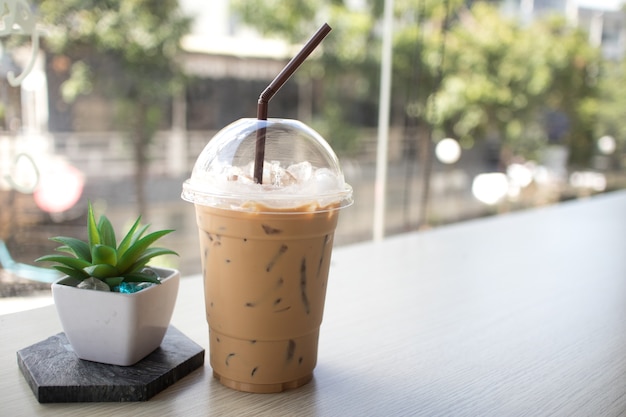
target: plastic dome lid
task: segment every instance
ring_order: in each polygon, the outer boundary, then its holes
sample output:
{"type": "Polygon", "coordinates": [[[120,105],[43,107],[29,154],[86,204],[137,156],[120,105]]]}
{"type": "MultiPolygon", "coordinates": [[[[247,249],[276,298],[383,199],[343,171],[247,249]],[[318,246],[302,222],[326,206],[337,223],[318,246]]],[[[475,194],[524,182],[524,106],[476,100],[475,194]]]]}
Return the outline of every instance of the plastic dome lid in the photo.
{"type": "Polygon", "coordinates": [[[249,118],[239,120],[225,127],[212,138],[196,160],[191,176],[183,185],[182,199],[197,204],[232,209],[258,211],[261,206],[271,211],[283,209],[294,212],[323,210],[346,207],[352,203],[352,188],[345,182],[338,158],[327,142],[315,131],[300,121],[288,119],[277,119],[261,120],[249,118]],[[265,159],[262,184],[257,184],[253,177],[257,131],[266,128],[265,159]]]}

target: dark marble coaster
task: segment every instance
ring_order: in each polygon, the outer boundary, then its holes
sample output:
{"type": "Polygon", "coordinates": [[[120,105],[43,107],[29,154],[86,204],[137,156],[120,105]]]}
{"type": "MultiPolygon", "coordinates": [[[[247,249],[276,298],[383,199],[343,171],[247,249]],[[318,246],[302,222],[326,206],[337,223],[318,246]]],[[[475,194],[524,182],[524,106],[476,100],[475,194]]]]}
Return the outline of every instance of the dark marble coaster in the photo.
{"type": "Polygon", "coordinates": [[[176,382],[204,364],[204,349],[170,325],[160,347],[135,365],[127,367],[103,364],[79,359],[71,348],[64,333],[60,333],[17,352],[18,365],[39,403],[70,402],[108,402],[145,401],[176,382]]]}

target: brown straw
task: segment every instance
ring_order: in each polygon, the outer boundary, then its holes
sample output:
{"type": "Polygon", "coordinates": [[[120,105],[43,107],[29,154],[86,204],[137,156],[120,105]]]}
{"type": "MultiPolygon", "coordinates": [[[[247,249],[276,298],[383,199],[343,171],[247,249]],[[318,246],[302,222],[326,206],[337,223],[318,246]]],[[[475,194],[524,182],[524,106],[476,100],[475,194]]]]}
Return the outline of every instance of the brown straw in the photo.
{"type": "MultiPolygon", "coordinates": [[[[257,115],[257,120],[267,120],[268,110],[268,104],[271,99],[327,35],[332,29],[328,24],[324,23],[297,54],[290,61],[261,94],[258,100],[257,115]]],[[[261,184],[262,182],[264,157],[265,151],[266,126],[258,128],[257,133],[255,152],[254,179],[256,183],[261,184]]]]}

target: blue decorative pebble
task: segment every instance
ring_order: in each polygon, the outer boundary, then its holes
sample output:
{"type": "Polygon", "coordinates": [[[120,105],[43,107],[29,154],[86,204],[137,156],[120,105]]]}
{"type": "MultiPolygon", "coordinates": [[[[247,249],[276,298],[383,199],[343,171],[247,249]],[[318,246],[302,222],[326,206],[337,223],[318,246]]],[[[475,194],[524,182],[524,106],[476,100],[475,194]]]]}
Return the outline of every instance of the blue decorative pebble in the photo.
{"type": "Polygon", "coordinates": [[[136,283],[132,282],[123,282],[114,288],[114,291],[122,293],[134,293],[142,290],[156,284],[145,282],[136,283]]]}

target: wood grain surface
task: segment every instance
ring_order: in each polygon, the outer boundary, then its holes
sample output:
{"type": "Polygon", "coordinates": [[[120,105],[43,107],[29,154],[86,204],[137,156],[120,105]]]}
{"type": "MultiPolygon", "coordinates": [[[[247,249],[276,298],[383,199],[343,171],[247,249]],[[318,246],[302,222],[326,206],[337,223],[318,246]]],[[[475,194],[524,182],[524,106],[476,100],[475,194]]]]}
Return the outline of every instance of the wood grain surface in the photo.
{"type": "Polygon", "coordinates": [[[183,278],[172,324],[207,350],[206,365],[144,403],[38,404],[18,368],[15,352],[61,331],[53,306],[0,317],[0,415],[12,416],[207,415],[259,416],[626,416],[626,192],[614,192],[590,199],[469,222],[335,249],[332,262],[324,319],[321,332],[318,363],[313,382],[299,389],[279,394],[244,394],[225,388],[212,378],[208,357],[208,342],[201,277],[197,276],[183,278]]]}

